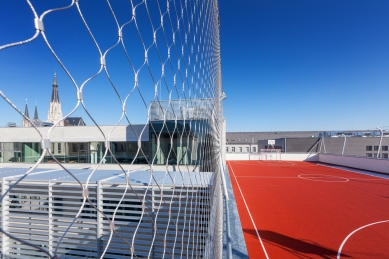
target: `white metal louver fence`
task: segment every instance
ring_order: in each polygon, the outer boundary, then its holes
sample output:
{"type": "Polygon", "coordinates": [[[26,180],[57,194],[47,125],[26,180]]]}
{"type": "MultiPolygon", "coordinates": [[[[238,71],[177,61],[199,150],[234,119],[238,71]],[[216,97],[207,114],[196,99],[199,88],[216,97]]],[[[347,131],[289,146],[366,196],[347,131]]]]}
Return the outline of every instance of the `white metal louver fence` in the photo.
{"type": "MultiPolygon", "coordinates": [[[[35,245],[46,249],[52,254],[56,253],[59,258],[99,258],[106,248],[104,258],[197,258],[204,257],[208,235],[214,238],[208,227],[216,218],[211,220],[211,205],[217,201],[212,198],[212,185],[215,175],[211,173],[196,173],[197,175],[174,173],[173,176],[186,178],[173,183],[160,183],[163,187],[149,186],[139,180],[132,185],[132,190],[127,192],[123,195],[126,185],[124,181],[108,180],[98,181],[88,187],[89,197],[94,204],[106,215],[111,218],[116,214],[114,223],[108,221],[97,213],[92,206],[84,206],[78,218],[74,221],[74,216],[79,210],[83,202],[81,188],[71,181],[59,181],[25,180],[14,187],[3,200],[3,206],[9,204],[3,215],[3,228],[19,238],[30,242],[35,245]],[[189,184],[190,178],[202,177],[202,183],[194,185],[189,184]],[[120,236],[111,235],[111,229],[113,225],[120,236]],[[71,224],[70,230],[66,231],[71,224]],[[140,202],[139,197],[143,197],[140,202]]],[[[9,258],[27,258],[46,257],[43,252],[21,242],[6,238],[3,243],[3,253],[9,258]]],[[[10,177],[2,180],[2,186],[6,189],[16,181],[10,177]]],[[[155,175],[164,175],[161,171],[155,175]]]]}

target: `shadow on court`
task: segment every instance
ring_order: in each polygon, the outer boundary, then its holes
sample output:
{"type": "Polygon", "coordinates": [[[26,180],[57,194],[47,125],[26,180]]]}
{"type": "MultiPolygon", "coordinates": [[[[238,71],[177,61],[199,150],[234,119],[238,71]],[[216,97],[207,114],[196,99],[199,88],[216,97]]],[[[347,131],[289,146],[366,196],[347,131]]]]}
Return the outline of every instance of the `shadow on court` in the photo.
{"type": "MultiPolygon", "coordinates": [[[[261,238],[265,243],[269,243],[282,249],[294,255],[299,258],[312,258],[308,255],[316,255],[322,258],[336,258],[338,251],[325,247],[321,245],[308,240],[301,240],[297,239],[275,232],[267,230],[258,230],[259,234],[261,238]]],[[[244,232],[252,235],[257,237],[256,231],[252,229],[244,229],[244,232]]],[[[344,257],[351,257],[342,253],[341,256],[344,257]]],[[[270,258],[273,255],[269,254],[270,258]]]]}

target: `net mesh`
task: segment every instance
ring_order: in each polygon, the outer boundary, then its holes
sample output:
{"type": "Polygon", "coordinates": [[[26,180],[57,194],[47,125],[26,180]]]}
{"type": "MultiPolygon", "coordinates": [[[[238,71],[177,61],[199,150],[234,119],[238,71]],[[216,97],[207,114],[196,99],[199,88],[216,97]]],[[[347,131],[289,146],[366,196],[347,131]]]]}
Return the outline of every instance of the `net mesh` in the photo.
{"type": "Polygon", "coordinates": [[[281,149],[261,149],[260,152],[259,156],[259,160],[274,160],[281,161],[281,149]]]}
{"type": "MultiPolygon", "coordinates": [[[[27,1],[23,4],[5,0],[0,4],[1,22],[21,20],[20,34],[0,30],[0,58],[15,70],[32,70],[21,79],[6,70],[1,75],[4,79],[0,89],[0,94],[9,108],[17,113],[24,126],[32,127],[38,141],[23,144],[22,159],[27,161],[26,145],[32,150],[40,149],[31,168],[20,174],[1,178],[1,255],[7,258],[199,258],[222,258],[222,198],[220,173],[221,135],[221,76],[218,1],[214,0],[119,1],[27,1]],[[45,77],[53,68],[57,68],[58,80],[62,75],[63,87],[58,88],[56,76],[53,84],[57,97],[53,95],[47,122],[32,119],[22,110],[21,93],[26,93],[23,98],[34,98],[29,82],[45,77]],[[70,143],[52,138],[61,131],[66,132],[69,119],[81,115],[90,125],[87,131],[98,135],[100,140],[70,143]],[[59,156],[64,149],[77,152],[77,159],[59,156]],[[91,167],[83,171],[74,170],[74,163],[90,163],[91,167]],[[135,172],[147,177],[146,183],[138,183],[131,178],[135,172]],[[94,180],[108,169],[121,172],[94,180]],[[124,133],[130,141],[118,142],[116,137],[124,133]],[[21,51],[30,62],[22,62],[17,56],[21,51]],[[67,176],[57,177],[58,171],[65,171],[67,176]],[[132,146],[131,156],[122,155],[132,146]],[[50,168],[43,172],[38,170],[41,166],[50,168]],[[34,180],[37,175],[43,176],[39,181],[34,180]],[[52,169],[45,162],[52,162],[52,169]],[[11,89],[16,86],[17,93],[11,89]]],[[[41,95],[48,91],[39,86],[33,90],[41,95]]]]}

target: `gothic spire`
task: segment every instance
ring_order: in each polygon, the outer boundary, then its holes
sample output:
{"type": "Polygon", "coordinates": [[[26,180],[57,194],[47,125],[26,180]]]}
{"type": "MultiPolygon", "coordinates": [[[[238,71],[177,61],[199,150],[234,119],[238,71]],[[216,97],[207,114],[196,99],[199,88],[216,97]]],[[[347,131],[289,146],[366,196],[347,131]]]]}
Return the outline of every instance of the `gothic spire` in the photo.
{"type": "Polygon", "coordinates": [[[31,126],[29,120],[30,117],[29,116],[28,107],[27,100],[26,98],[26,103],[24,115],[26,116],[24,117],[23,116],[22,125],[24,127],[29,127],[31,126]],[[24,118],[27,117],[29,119],[24,118]]]}
{"type": "Polygon", "coordinates": [[[52,93],[51,102],[56,102],[60,103],[60,101],[58,91],[58,86],[57,82],[56,73],[54,73],[54,78],[52,86],[53,86],[52,93]]]}
{"type": "Polygon", "coordinates": [[[26,102],[24,115],[28,118],[29,118],[29,114],[28,109],[27,99],[26,98],[26,102]]]}
{"type": "Polygon", "coordinates": [[[35,105],[34,119],[35,120],[39,120],[38,115],[37,105],[35,105]]]}
{"type": "MultiPolygon", "coordinates": [[[[52,86],[52,95],[50,103],[49,111],[48,112],[48,122],[56,123],[61,120],[62,120],[62,112],[61,105],[59,97],[57,80],[56,75],[56,73],[54,73],[54,80],[52,86]]],[[[59,122],[58,126],[64,126],[64,122],[62,121],[60,122],[59,122]]]]}

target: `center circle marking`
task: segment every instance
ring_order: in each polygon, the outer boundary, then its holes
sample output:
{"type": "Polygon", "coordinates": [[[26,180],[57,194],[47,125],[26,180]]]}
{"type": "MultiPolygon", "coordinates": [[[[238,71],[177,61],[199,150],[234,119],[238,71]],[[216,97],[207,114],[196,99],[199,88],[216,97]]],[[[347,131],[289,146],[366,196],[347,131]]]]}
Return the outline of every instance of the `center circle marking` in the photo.
{"type": "Polygon", "coordinates": [[[299,174],[298,177],[305,180],[315,181],[324,182],[349,182],[349,179],[347,178],[342,177],[338,176],[330,175],[312,174],[299,174]]]}

